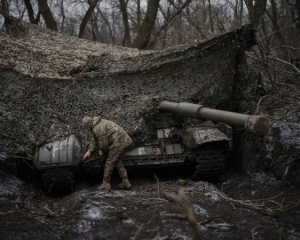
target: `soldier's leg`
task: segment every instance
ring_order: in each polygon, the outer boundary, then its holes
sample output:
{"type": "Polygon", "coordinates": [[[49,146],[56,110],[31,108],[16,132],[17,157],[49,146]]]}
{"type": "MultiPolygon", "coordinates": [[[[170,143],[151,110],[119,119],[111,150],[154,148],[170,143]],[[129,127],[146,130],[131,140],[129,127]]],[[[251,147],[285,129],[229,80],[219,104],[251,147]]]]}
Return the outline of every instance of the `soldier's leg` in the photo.
{"type": "Polygon", "coordinates": [[[110,182],[111,178],[111,175],[115,166],[117,165],[118,161],[119,160],[122,153],[123,152],[118,152],[116,153],[112,153],[114,154],[109,153],[109,155],[106,161],[105,167],[104,174],[103,178],[105,182],[110,182]]]}
{"type": "Polygon", "coordinates": [[[122,179],[122,183],[118,185],[120,187],[118,188],[125,189],[123,188],[127,189],[131,188],[131,185],[128,179],[127,171],[123,165],[122,162],[123,156],[125,155],[126,149],[124,149],[124,150],[120,156],[120,158],[119,158],[116,166],[118,170],[118,172],[120,176],[122,179]]]}
{"type": "Polygon", "coordinates": [[[119,174],[122,179],[126,179],[128,178],[127,171],[125,168],[122,163],[122,159],[121,157],[118,161],[116,166],[119,174]]]}
{"type": "Polygon", "coordinates": [[[122,183],[118,185],[120,187],[118,188],[125,189],[123,188],[127,189],[131,188],[131,185],[128,179],[127,171],[124,167],[122,163],[122,158],[118,161],[117,166],[118,172],[120,176],[122,179],[122,183]]]}

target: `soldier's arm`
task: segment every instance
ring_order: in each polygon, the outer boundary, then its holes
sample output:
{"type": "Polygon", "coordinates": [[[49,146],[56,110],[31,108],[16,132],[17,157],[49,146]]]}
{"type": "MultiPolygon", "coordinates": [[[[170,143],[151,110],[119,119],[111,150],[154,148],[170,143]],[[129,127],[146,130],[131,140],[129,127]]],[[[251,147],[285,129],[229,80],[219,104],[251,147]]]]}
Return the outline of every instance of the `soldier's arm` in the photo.
{"type": "Polygon", "coordinates": [[[95,150],[97,143],[97,142],[93,136],[89,145],[88,151],[93,152],[95,150]]]}

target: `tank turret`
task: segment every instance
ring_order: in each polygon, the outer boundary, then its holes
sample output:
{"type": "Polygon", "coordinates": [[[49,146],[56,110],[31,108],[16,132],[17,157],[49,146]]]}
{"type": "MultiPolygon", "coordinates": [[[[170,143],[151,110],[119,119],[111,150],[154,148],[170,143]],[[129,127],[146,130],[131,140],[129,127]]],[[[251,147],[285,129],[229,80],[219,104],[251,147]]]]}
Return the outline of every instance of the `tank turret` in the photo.
{"type": "Polygon", "coordinates": [[[257,115],[250,115],[214,109],[207,108],[202,105],[183,102],[181,103],[177,103],[166,101],[162,101],[159,106],[160,111],[168,112],[178,114],[178,115],[190,118],[208,120],[225,123],[229,125],[234,126],[245,128],[248,131],[253,132],[257,134],[264,135],[268,134],[270,126],[269,121],[265,116],[257,115]]]}

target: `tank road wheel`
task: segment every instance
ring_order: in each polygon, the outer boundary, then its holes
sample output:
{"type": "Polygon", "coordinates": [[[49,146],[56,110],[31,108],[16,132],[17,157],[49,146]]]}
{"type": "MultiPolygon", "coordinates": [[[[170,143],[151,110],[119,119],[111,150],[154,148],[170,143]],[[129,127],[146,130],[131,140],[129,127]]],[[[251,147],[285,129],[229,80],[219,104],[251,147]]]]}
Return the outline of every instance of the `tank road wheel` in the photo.
{"type": "Polygon", "coordinates": [[[196,180],[200,178],[214,177],[225,171],[226,165],[226,160],[227,156],[225,155],[224,151],[212,150],[210,151],[202,151],[197,154],[197,161],[196,159],[197,164],[196,167],[195,172],[192,177],[192,179],[196,180]]]}
{"type": "Polygon", "coordinates": [[[74,185],[75,181],[74,180],[74,176],[73,172],[66,168],[62,168],[60,169],[50,169],[45,172],[42,177],[42,180],[45,187],[46,188],[48,189],[54,187],[68,188],[72,189],[74,185]]]}

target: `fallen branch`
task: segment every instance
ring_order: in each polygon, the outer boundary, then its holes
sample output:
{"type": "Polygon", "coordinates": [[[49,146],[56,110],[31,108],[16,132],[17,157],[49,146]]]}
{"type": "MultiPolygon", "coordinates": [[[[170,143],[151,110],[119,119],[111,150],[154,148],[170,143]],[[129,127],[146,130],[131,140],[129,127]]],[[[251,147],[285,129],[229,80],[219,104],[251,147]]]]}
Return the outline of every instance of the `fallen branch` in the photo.
{"type": "Polygon", "coordinates": [[[158,191],[157,189],[158,193],[157,194],[159,195],[157,195],[159,199],[160,192],[159,185],[159,181],[155,173],[154,176],[157,181],[157,185],[158,191]]]}
{"type": "Polygon", "coordinates": [[[296,48],[289,46],[280,46],[278,47],[272,48],[272,50],[274,50],[280,48],[289,48],[295,50],[300,50],[300,48],[296,48]]]}
{"type": "Polygon", "coordinates": [[[217,194],[224,199],[229,201],[231,202],[238,203],[242,205],[247,208],[247,207],[254,210],[259,210],[263,211],[268,214],[272,214],[276,212],[280,212],[288,210],[298,205],[294,203],[288,204],[284,207],[278,203],[272,200],[283,194],[285,192],[282,192],[277,195],[267,199],[244,200],[233,199],[229,197],[226,196],[226,194],[219,192],[210,192],[205,194],[206,195],[217,194]],[[275,205],[279,207],[276,208],[269,208],[264,204],[267,203],[267,202],[275,204],[275,205]]]}
{"type": "Polygon", "coordinates": [[[202,232],[198,229],[197,222],[197,218],[192,207],[191,206],[190,202],[187,196],[184,192],[182,188],[176,196],[175,194],[171,195],[171,197],[175,201],[181,204],[184,209],[186,210],[187,214],[187,219],[193,231],[194,235],[194,240],[203,240],[202,232]]]}
{"type": "Polygon", "coordinates": [[[0,212],[0,215],[7,215],[17,212],[15,211],[9,211],[5,212],[0,212]]]}
{"type": "Polygon", "coordinates": [[[297,71],[300,75],[300,70],[294,65],[281,59],[269,57],[269,59],[275,60],[279,62],[283,63],[292,67],[296,70],[296,73],[297,71]]]}
{"type": "Polygon", "coordinates": [[[171,213],[167,214],[165,214],[165,216],[173,218],[184,219],[188,218],[187,217],[183,215],[179,214],[171,213]]]}
{"type": "Polygon", "coordinates": [[[259,109],[261,101],[265,98],[270,97],[282,102],[287,103],[289,102],[284,101],[272,96],[268,95],[264,96],[259,100],[259,101],[257,105],[256,114],[260,113],[259,112],[259,109]]]}
{"type": "Polygon", "coordinates": [[[258,227],[254,227],[251,232],[252,240],[255,240],[255,230],[259,228],[270,229],[277,229],[277,227],[271,227],[257,226],[258,227]]]}
{"type": "Polygon", "coordinates": [[[145,224],[141,224],[143,225],[140,225],[135,235],[133,235],[135,236],[130,238],[130,239],[133,240],[137,239],[136,238],[139,234],[145,224]]]}

